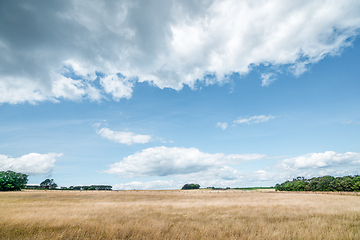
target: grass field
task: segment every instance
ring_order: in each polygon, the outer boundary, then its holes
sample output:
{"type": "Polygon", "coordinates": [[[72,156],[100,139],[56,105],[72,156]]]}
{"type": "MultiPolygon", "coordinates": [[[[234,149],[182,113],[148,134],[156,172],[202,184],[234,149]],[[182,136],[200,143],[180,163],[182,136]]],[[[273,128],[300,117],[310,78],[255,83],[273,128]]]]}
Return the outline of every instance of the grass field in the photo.
{"type": "Polygon", "coordinates": [[[354,196],[320,194],[255,192],[243,191],[135,191],[104,192],[77,191],[24,191],[20,192],[0,192],[0,239],[360,239],[360,197],[354,196]]]}

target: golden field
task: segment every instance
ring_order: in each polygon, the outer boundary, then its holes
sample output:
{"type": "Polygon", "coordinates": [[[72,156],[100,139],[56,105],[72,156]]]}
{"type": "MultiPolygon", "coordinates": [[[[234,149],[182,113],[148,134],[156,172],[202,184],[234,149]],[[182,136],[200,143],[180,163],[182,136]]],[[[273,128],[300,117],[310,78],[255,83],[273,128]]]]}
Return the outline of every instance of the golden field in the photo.
{"type": "Polygon", "coordinates": [[[109,191],[105,192],[89,191],[38,191],[0,192],[0,239],[360,239],[360,196],[349,195],[289,193],[228,191],[203,191],[109,191]]]}

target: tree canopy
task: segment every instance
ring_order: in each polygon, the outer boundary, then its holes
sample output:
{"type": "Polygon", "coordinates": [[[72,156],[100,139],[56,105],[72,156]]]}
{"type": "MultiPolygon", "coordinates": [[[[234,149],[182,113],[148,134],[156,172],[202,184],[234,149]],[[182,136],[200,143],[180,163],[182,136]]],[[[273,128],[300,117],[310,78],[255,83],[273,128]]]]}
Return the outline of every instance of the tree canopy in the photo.
{"type": "Polygon", "coordinates": [[[24,189],[25,185],[28,181],[28,175],[20,173],[17,173],[13,171],[0,171],[0,191],[20,191],[23,187],[24,189]]]}

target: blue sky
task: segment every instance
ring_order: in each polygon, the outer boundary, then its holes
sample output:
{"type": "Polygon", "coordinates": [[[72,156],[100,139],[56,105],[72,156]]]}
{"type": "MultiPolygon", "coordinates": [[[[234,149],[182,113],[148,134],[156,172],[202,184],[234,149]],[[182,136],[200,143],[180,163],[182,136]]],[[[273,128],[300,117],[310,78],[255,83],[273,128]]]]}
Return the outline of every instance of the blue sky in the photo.
{"type": "Polygon", "coordinates": [[[201,187],[214,186],[229,187],[269,186],[297,176],[313,177],[328,174],[337,176],[360,174],[360,84],[359,80],[360,46],[360,4],[356,1],[342,1],[337,3],[326,1],[263,1],[255,3],[248,1],[211,1],[203,3],[167,1],[163,2],[124,1],[92,2],[83,1],[41,2],[17,1],[1,3],[0,26],[0,170],[14,170],[29,174],[29,183],[39,183],[46,178],[53,178],[60,186],[102,184],[111,184],[116,189],[174,189],[190,182],[200,183],[201,187]]]}

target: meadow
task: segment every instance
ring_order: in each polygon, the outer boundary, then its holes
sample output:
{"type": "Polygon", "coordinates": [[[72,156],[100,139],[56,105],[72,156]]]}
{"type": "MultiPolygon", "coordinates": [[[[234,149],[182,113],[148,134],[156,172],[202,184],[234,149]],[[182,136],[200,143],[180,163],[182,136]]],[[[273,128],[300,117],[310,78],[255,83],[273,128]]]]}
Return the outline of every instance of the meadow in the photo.
{"type": "Polygon", "coordinates": [[[0,192],[0,239],[360,239],[360,196],[352,195],[301,193],[276,193],[269,191],[211,191],[207,190],[175,191],[38,191],[0,192]]]}

